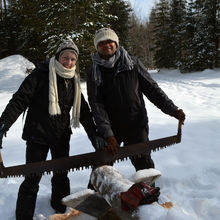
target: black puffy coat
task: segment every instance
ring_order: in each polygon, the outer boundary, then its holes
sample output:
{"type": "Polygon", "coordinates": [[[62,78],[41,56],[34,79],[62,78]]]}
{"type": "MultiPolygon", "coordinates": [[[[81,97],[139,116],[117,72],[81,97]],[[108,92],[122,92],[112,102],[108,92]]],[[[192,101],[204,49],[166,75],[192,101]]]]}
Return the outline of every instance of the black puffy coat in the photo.
{"type": "Polygon", "coordinates": [[[178,109],[158,85],[151,77],[142,63],[136,58],[132,57],[134,64],[134,68],[131,70],[126,70],[115,73],[118,68],[117,64],[112,68],[105,68],[101,66],[99,67],[101,72],[102,82],[99,86],[93,79],[92,69],[89,70],[87,82],[88,98],[95,120],[98,130],[103,137],[113,136],[115,131],[131,131],[134,129],[144,127],[148,128],[148,118],[143,97],[143,94],[155,105],[165,113],[175,117],[176,110],[178,109]]]}
{"type": "MultiPolygon", "coordinates": [[[[22,136],[23,139],[39,143],[47,143],[56,144],[65,131],[71,133],[70,122],[70,111],[73,104],[74,94],[74,79],[68,80],[68,88],[65,84],[64,79],[57,75],[57,82],[59,101],[59,105],[61,109],[61,115],[57,116],[50,116],[48,111],[49,103],[49,63],[45,62],[33,70],[32,73],[27,76],[9,102],[0,119],[0,123],[4,123],[7,131],[20,115],[27,109],[28,109],[22,136]]],[[[82,94],[81,102],[80,122],[85,129],[91,141],[95,134],[95,127],[89,107],[82,94]]]]}

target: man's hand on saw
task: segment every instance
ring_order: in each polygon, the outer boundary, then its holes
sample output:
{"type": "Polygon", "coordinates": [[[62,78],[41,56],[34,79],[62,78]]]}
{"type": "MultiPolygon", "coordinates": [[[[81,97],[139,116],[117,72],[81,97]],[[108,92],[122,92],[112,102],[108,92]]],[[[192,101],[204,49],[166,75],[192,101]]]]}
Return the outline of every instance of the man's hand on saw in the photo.
{"type": "Polygon", "coordinates": [[[107,145],[105,148],[105,151],[111,153],[113,155],[117,154],[118,148],[120,147],[117,141],[114,136],[111,136],[106,139],[107,145]]]}
{"type": "Polygon", "coordinates": [[[184,124],[185,118],[185,114],[182,109],[178,109],[175,113],[174,117],[182,122],[182,124],[184,124]]]}

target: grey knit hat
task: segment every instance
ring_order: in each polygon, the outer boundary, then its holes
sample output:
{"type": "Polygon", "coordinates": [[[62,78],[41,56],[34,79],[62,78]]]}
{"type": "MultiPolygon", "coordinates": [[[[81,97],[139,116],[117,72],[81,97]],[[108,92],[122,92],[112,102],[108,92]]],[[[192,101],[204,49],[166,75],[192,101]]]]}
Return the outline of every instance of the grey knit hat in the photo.
{"type": "Polygon", "coordinates": [[[59,58],[63,51],[67,51],[66,50],[74,52],[74,53],[78,59],[79,52],[78,48],[75,43],[71,40],[63,40],[59,46],[56,52],[56,57],[58,61],[59,59],[59,58]]]}
{"type": "Polygon", "coordinates": [[[114,30],[113,30],[109,28],[102,28],[98,30],[97,30],[94,37],[94,45],[97,51],[97,46],[99,42],[108,40],[112,40],[112,41],[116,42],[118,48],[119,44],[119,39],[117,35],[114,30]]]}

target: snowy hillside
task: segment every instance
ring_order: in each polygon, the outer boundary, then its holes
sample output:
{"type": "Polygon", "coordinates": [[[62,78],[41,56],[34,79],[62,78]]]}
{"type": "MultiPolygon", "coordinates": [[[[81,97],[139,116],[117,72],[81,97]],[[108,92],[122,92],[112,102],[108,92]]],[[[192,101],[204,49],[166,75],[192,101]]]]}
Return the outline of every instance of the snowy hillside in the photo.
{"type": "MultiPolygon", "coordinates": [[[[145,205],[140,208],[140,215],[142,220],[187,220],[220,220],[220,161],[219,157],[220,153],[220,110],[220,69],[216,69],[186,74],[181,74],[176,70],[161,70],[159,73],[151,71],[152,76],[178,107],[183,109],[186,114],[186,120],[183,129],[182,141],[181,143],[157,152],[151,153],[157,169],[163,174],[155,184],[161,188],[161,194],[167,197],[174,203],[174,207],[169,210],[163,208],[155,205],[145,205]]],[[[26,69],[35,67],[29,61],[18,55],[0,60],[0,114],[3,111],[6,105],[24,78],[26,69]]],[[[5,167],[14,165],[23,164],[25,160],[25,142],[21,139],[22,127],[23,129],[22,115],[11,128],[7,134],[7,138],[3,139],[3,148],[1,151],[5,167]]],[[[164,114],[146,99],[146,107],[148,111],[150,123],[150,139],[154,139],[177,134],[177,120],[169,116],[164,114]]],[[[0,179],[0,216],[2,220],[15,220],[15,208],[18,188],[24,178],[9,178],[7,179],[0,179]]],[[[34,219],[41,220],[52,214],[53,210],[50,206],[50,202],[51,184],[50,183],[51,175],[45,175],[41,180],[34,219]]],[[[82,127],[74,131],[71,140],[71,155],[94,151],[82,127]]],[[[71,194],[86,188],[91,170],[84,170],[75,172],[69,173],[71,184],[71,194]]],[[[121,173],[127,177],[131,176],[135,171],[129,160],[115,164],[115,166],[121,173]]],[[[86,98],[86,84],[82,82],[82,90],[86,98]]]]}

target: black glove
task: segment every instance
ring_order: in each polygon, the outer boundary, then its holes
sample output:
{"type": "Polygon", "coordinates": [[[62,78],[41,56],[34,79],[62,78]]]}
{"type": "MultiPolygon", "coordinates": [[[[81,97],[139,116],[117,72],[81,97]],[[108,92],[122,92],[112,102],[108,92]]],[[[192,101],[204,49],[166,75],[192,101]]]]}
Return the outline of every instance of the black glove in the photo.
{"type": "Polygon", "coordinates": [[[182,121],[182,124],[184,124],[185,118],[185,114],[182,109],[178,109],[175,113],[174,117],[177,119],[182,121]]]}
{"type": "Polygon", "coordinates": [[[101,137],[99,136],[95,136],[93,139],[93,145],[97,152],[98,151],[103,151],[104,149],[107,145],[106,141],[101,137]]]}
{"type": "Polygon", "coordinates": [[[6,137],[6,132],[4,128],[5,128],[5,125],[4,124],[0,124],[0,148],[2,148],[2,143],[3,135],[5,135],[6,137]]]}

